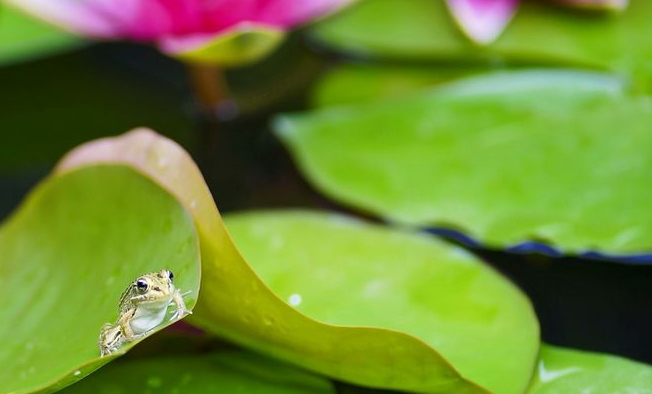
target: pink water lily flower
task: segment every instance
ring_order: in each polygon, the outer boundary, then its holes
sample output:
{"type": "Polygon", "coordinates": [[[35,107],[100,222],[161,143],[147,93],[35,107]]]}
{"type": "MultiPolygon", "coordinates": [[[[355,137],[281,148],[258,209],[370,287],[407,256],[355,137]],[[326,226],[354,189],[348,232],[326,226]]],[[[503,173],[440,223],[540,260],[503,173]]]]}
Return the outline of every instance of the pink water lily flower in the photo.
{"type": "Polygon", "coordinates": [[[254,60],[268,52],[278,44],[288,29],[334,11],[352,0],[5,0],[27,12],[70,31],[87,37],[105,39],[125,39],[143,42],[154,42],[166,53],[198,62],[232,65],[254,60]]]}
{"type": "MultiPolygon", "coordinates": [[[[485,44],[494,41],[500,34],[511,19],[515,12],[520,0],[446,0],[449,7],[456,21],[465,33],[473,40],[478,43],[485,44]]],[[[621,10],[627,7],[629,0],[553,0],[553,1],[576,7],[613,10],[621,10]]]]}

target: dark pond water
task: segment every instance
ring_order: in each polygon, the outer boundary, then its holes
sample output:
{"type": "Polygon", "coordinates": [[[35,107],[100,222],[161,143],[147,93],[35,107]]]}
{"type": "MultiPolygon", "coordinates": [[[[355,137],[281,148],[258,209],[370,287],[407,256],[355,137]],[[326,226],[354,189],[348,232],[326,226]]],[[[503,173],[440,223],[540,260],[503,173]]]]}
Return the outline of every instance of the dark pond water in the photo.
{"type": "MultiPolygon", "coordinates": [[[[268,127],[270,116],[274,113],[304,109],[312,82],[334,62],[306,49],[302,41],[293,38],[274,56],[261,64],[229,73],[229,81],[243,111],[236,120],[216,122],[201,114],[194,100],[185,70],[181,65],[160,55],[150,48],[121,44],[101,44],[47,59],[0,68],[0,219],[6,218],[32,186],[47,174],[60,156],[79,143],[102,136],[119,134],[136,126],[148,126],[182,144],[198,162],[222,212],[254,208],[309,207],[347,211],[321,196],[302,179],[286,152],[272,136],[268,127]]],[[[617,354],[652,363],[652,264],[627,264],[571,258],[555,258],[480,250],[474,251],[516,282],[532,299],[541,322],[543,339],[552,344],[617,354]]]]}

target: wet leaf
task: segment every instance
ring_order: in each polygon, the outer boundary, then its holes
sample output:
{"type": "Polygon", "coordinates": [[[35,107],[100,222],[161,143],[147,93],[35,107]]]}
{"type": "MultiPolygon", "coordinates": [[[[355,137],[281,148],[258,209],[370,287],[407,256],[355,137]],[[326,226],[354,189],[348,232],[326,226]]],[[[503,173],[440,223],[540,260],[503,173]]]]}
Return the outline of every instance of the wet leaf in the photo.
{"type": "MultiPolygon", "coordinates": [[[[338,379],[368,386],[426,393],[488,393],[484,389],[465,379],[435,350],[420,339],[408,334],[384,328],[338,326],[322,323],[298,311],[282,300],[265,285],[240,254],[228,234],[206,185],[194,162],[178,145],[147,130],[137,130],[121,137],[95,141],[80,147],[68,155],[59,166],[59,171],[100,163],[120,163],[137,169],[171,192],[193,215],[200,239],[202,262],[202,291],[191,321],[203,328],[240,344],[338,379]]],[[[517,376],[501,393],[521,393],[529,376],[517,376]]],[[[515,303],[524,302],[519,293],[515,292],[515,303]]],[[[529,342],[524,345],[536,346],[529,342]]]]}
{"type": "MultiPolygon", "coordinates": [[[[330,324],[386,328],[411,334],[438,350],[465,377],[497,393],[519,393],[527,385],[538,350],[538,325],[528,300],[508,281],[463,250],[438,241],[431,236],[399,231],[358,221],[349,217],[314,211],[264,211],[243,214],[227,215],[226,222],[229,230],[246,259],[274,292],[302,313],[330,324]]],[[[271,319],[267,325],[276,324],[271,319]]]]}
{"type": "Polygon", "coordinates": [[[196,233],[189,215],[173,197],[131,169],[119,166],[90,166],[85,168],[48,177],[38,186],[0,230],[0,297],[7,301],[0,310],[0,340],[3,344],[0,356],[0,393],[52,392],[82,378],[115,357],[99,358],[98,337],[102,324],[117,320],[119,296],[135,277],[148,272],[165,268],[173,270],[178,288],[192,293],[185,298],[189,308],[194,306],[199,286],[200,265],[196,233]]]}
{"type": "Polygon", "coordinates": [[[129,360],[112,363],[98,372],[61,392],[61,394],[92,393],[130,394],[128,393],[191,394],[197,393],[206,394],[335,394],[331,383],[325,379],[252,353],[240,351],[224,351],[215,354],[199,355],[169,356],[129,360]]]}
{"type": "Polygon", "coordinates": [[[528,394],[649,394],[652,389],[652,370],[651,366],[610,355],[586,352],[544,345],[541,349],[541,358],[535,378],[528,394]]]}
{"type": "Polygon", "coordinates": [[[337,200],[387,219],[418,226],[435,226],[457,229],[491,247],[501,248],[529,240],[541,241],[558,247],[568,254],[592,250],[610,254],[644,253],[652,250],[652,196],[646,185],[652,181],[650,147],[652,139],[647,127],[652,121],[652,99],[642,96],[624,96],[616,80],[591,74],[542,72],[500,73],[461,81],[409,97],[364,105],[320,110],[279,119],[276,124],[277,133],[289,147],[307,178],[325,193],[337,200]]]}
{"type": "Polygon", "coordinates": [[[648,39],[652,34],[652,2],[644,0],[631,0],[628,9],[621,14],[574,12],[556,6],[548,2],[521,2],[518,12],[502,36],[493,44],[485,48],[474,45],[460,33],[442,0],[375,0],[360,2],[349,9],[322,23],[315,29],[314,34],[322,43],[341,50],[371,56],[396,59],[473,62],[483,61],[489,64],[504,62],[527,64],[574,66],[614,71],[642,82],[648,89],[652,88],[652,66],[648,60],[652,55],[652,42],[648,39]]]}

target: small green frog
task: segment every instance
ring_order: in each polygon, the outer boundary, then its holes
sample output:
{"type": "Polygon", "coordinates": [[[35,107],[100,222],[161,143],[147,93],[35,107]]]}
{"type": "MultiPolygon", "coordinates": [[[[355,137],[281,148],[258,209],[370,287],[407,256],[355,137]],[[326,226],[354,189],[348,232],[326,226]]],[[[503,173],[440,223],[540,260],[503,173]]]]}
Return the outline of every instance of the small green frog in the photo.
{"type": "Polygon", "coordinates": [[[109,355],[119,349],[124,343],[133,341],[143,336],[163,322],[165,318],[169,304],[174,302],[176,309],[170,320],[176,320],[192,313],[186,307],[181,293],[173,284],[173,273],[169,270],[164,269],[157,272],[150,273],[137,278],[122,294],[119,304],[119,318],[115,324],[107,323],[102,327],[99,340],[101,356],[109,355]]]}

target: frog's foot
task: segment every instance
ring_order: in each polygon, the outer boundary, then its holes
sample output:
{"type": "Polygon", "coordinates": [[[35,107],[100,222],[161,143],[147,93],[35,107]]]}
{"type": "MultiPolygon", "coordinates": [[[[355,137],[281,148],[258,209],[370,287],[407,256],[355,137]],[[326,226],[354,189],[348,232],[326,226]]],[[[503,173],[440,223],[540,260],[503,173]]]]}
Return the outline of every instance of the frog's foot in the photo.
{"type": "Polygon", "coordinates": [[[178,308],[171,317],[169,321],[175,321],[180,319],[190,314],[192,314],[192,310],[191,312],[190,310],[183,308],[184,309],[178,308]]]}

